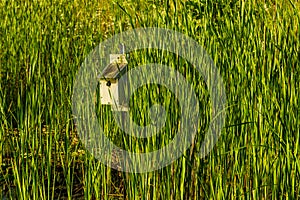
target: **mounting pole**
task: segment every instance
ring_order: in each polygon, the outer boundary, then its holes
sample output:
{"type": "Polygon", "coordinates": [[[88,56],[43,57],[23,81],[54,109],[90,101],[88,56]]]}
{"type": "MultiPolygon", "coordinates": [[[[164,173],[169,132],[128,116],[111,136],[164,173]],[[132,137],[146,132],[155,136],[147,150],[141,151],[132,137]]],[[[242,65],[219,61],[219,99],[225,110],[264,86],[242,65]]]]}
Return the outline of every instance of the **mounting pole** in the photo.
{"type": "Polygon", "coordinates": [[[120,43],[119,47],[120,51],[120,54],[125,54],[125,47],[124,43],[120,43]]]}

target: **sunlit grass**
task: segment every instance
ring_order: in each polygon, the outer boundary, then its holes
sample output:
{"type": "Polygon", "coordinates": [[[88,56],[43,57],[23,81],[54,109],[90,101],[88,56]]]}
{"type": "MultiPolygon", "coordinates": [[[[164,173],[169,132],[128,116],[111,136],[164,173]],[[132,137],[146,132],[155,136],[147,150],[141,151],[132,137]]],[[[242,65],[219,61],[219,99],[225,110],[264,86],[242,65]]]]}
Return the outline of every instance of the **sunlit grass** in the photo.
{"type": "MultiPolygon", "coordinates": [[[[229,3],[221,0],[207,1],[112,1],[92,1],[78,0],[72,3],[65,1],[4,1],[0,3],[0,150],[0,190],[0,194],[13,199],[169,199],[269,199],[285,198],[294,199],[299,198],[300,167],[299,144],[299,76],[299,15],[300,3],[290,1],[237,1],[229,3]],[[220,72],[224,81],[228,100],[226,125],[218,142],[212,152],[205,159],[199,159],[197,155],[210,118],[209,98],[205,84],[193,71],[187,63],[173,55],[147,51],[131,52],[129,65],[132,67],[150,62],[156,62],[166,64],[176,69],[195,85],[201,108],[205,114],[201,115],[199,132],[191,148],[179,159],[171,165],[158,171],[143,174],[121,173],[100,163],[87,152],[78,137],[71,110],[71,102],[72,88],[76,73],[87,54],[102,41],[116,33],[139,27],[157,27],[176,30],[197,40],[211,56],[220,72]]],[[[170,108],[164,133],[150,140],[136,139],[125,135],[114,125],[109,106],[98,107],[100,113],[99,118],[107,135],[119,146],[137,152],[147,152],[167,144],[176,131],[177,105],[170,91],[163,87],[158,94],[155,85],[146,86],[133,96],[132,102],[134,106],[131,115],[140,124],[149,122],[148,109],[151,103],[159,102],[170,108]],[[147,100],[149,105],[143,104],[147,100]]]]}

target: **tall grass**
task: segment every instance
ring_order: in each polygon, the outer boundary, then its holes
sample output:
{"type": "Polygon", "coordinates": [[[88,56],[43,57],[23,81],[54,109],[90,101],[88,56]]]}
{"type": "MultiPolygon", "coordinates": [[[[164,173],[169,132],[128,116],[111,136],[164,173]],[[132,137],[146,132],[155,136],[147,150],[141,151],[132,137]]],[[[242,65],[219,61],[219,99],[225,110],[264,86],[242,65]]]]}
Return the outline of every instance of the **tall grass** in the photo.
{"type": "MultiPolygon", "coordinates": [[[[122,199],[256,199],[299,198],[300,161],[299,148],[299,76],[299,15],[300,3],[291,1],[235,1],[230,3],[221,0],[205,1],[183,1],[171,0],[142,2],[138,1],[122,1],[106,2],[77,0],[72,3],[58,0],[50,1],[4,1],[0,2],[0,30],[0,152],[0,182],[2,195],[12,199],[122,199]],[[130,67],[151,62],[156,62],[169,65],[176,69],[197,86],[196,91],[200,98],[199,103],[204,114],[199,121],[201,125],[192,147],[180,158],[171,165],[160,170],[143,174],[121,173],[98,162],[85,148],[78,137],[71,110],[71,100],[72,88],[76,73],[87,54],[102,41],[116,33],[139,27],[157,27],[176,30],[197,40],[212,57],[224,80],[228,102],[226,125],[218,142],[210,154],[201,160],[197,156],[203,135],[210,120],[210,107],[208,91],[203,81],[186,61],[172,54],[159,51],[142,51],[131,53],[130,67]]],[[[159,94],[155,85],[149,85],[140,89],[132,98],[133,111],[131,115],[139,123],[149,123],[148,108],[152,103],[160,102],[170,111],[165,129],[166,134],[147,140],[136,139],[125,135],[115,125],[109,107],[98,105],[99,119],[110,139],[123,148],[139,152],[147,152],[165,145],[176,131],[178,105],[174,97],[167,88],[160,88],[159,94]],[[142,103],[148,101],[149,105],[142,103]]]]}

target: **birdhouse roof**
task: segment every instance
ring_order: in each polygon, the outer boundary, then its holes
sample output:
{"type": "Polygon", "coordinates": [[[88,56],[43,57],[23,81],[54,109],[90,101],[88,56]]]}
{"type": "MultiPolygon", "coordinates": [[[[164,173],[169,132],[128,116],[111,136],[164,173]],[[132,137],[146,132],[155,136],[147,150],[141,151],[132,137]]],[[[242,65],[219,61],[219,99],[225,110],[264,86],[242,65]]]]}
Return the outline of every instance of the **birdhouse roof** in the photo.
{"type": "Polygon", "coordinates": [[[127,65],[127,63],[120,63],[115,62],[111,63],[105,67],[100,77],[102,79],[118,79],[126,69],[127,65]]]}

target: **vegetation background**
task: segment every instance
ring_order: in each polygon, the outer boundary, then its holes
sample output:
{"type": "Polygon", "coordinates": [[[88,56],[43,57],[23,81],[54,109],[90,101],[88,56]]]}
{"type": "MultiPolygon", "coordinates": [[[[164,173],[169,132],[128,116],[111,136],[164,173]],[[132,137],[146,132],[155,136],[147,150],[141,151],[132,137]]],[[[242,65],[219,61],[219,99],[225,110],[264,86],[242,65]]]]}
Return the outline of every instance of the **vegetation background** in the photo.
{"type": "MultiPolygon", "coordinates": [[[[299,50],[299,13],[300,5],[299,1],[285,0],[251,0],[247,1],[203,0],[149,0],[145,1],[119,0],[110,1],[82,0],[67,1],[59,0],[0,0],[0,130],[0,195],[9,199],[203,199],[298,199],[300,194],[299,95],[300,83],[299,50]],[[218,142],[212,152],[205,159],[199,159],[196,154],[200,144],[200,139],[179,159],[171,165],[158,171],[143,174],[123,173],[113,170],[98,162],[85,150],[77,135],[71,108],[72,85],[77,71],[87,54],[102,41],[117,33],[138,27],[158,27],[176,30],[193,38],[211,55],[224,80],[228,101],[226,125],[218,142]]],[[[164,144],[163,139],[157,139],[152,143],[123,137],[118,128],[108,123],[103,124],[112,140],[134,151],[140,151],[135,147],[145,147],[144,151],[164,144]]],[[[131,66],[156,59],[153,54],[138,52],[131,59],[131,66]]],[[[206,130],[209,119],[209,104],[206,96],[201,102],[204,114],[199,136],[206,130]]],[[[165,62],[177,67],[180,72],[187,77],[191,77],[192,71],[183,69],[184,61],[178,67],[170,54],[165,62]]],[[[146,94],[146,87],[140,93],[140,99],[151,101],[159,95],[152,90],[151,95],[146,94]]],[[[142,112],[134,111],[133,116],[147,121],[147,108],[142,112]]],[[[111,117],[109,108],[99,106],[100,111],[106,114],[103,120],[110,121],[111,117]]],[[[207,94],[205,84],[200,81],[198,91],[207,94]]],[[[171,118],[167,130],[172,134],[173,122],[177,117],[171,118]]],[[[176,112],[176,108],[170,103],[171,112],[176,112]]]]}

